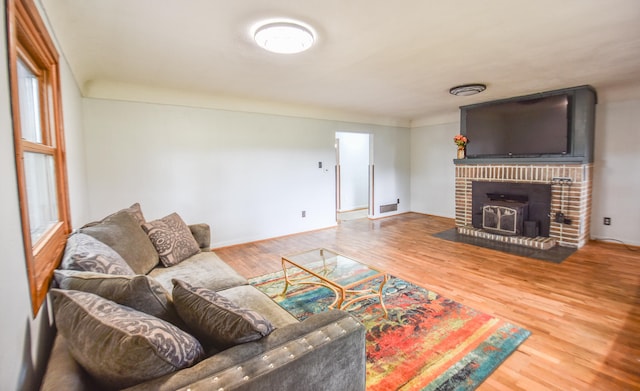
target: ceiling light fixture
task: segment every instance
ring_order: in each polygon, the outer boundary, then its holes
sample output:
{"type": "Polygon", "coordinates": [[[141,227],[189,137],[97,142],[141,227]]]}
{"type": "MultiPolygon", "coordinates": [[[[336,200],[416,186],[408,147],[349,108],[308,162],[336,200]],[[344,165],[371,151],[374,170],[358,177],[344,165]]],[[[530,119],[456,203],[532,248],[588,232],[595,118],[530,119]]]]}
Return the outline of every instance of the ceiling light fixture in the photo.
{"type": "Polygon", "coordinates": [[[257,28],[254,35],[255,42],[261,47],[271,52],[282,54],[292,54],[301,52],[307,50],[313,45],[315,38],[310,29],[300,24],[291,22],[274,22],[265,24],[257,28]]]}
{"type": "Polygon", "coordinates": [[[468,96],[478,94],[486,89],[486,85],[482,84],[467,84],[454,87],[449,90],[450,94],[458,96],[468,96]]]}

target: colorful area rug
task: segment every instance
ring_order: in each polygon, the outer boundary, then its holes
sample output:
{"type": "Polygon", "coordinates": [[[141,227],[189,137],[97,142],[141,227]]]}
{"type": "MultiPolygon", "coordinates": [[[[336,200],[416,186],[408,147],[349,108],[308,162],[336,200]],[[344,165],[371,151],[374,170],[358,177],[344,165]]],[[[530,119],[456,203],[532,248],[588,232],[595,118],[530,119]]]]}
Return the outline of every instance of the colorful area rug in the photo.
{"type": "MultiPolygon", "coordinates": [[[[367,357],[367,390],[473,390],[486,378],[530,335],[529,331],[468,307],[398,278],[392,276],[385,286],[384,300],[390,316],[386,319],[377,298],[367,299],[350,306],[346,309],[359,319],[367,329],[366,353],[367,357]]],[[[251,279],[250,283],[265,293],[299,320],[326,310],[335,298],[334,293],[327,288],[313,285],[295,285],[289,288],[285,297],[281,295],[284,285],[283,272],[277,272],[251,279]]],[[[362,286],[365,290],[370,283],[362,286]]]]}

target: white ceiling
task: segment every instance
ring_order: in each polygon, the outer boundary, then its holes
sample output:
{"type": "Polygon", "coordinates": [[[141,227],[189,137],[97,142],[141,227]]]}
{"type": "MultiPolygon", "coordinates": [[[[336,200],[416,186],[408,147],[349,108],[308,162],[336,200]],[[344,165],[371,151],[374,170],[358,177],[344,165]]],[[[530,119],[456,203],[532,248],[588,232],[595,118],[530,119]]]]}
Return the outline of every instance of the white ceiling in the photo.
{"type": "Polygon", "coordinates": [[[314,107],[326,111],[390,118],[411,124],[447,113],[456,113],[459,106],[474,103],[587,84],[596,87],[601,100],[640,99],[640,0],[401,0],[179,0],[41,0],[42,7],[80,88],[86,96],[91,96],[91,86],[103,83],[143,86],[239,100],[314,107]],[[254,23],[271,18],[291,18],[310,24],[317,33],[317,44],[305,53],[292,55],[275,55],[258,48],[252,41],[250,32],[254,23]],[[448,93],[449,87],[470,82],[487,83],[487,92],[471,97],[455,97],[448,93]]]}

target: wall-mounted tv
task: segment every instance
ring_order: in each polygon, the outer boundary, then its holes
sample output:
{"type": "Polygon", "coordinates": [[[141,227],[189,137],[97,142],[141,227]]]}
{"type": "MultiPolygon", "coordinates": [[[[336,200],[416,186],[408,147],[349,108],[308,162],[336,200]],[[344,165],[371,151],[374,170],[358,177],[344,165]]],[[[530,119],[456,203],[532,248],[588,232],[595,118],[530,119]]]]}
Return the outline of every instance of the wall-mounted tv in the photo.
{"type": "Polygon", "coordinates": [[[462,131],[470,141],[467,146],[467,156],[471,158],[494,157],[522,157],[563,156],[571,153],[571,148],[573,95],[568,93],[550,95],[540,95],[462,107],[461,116],[463,127],[462,131]]]}

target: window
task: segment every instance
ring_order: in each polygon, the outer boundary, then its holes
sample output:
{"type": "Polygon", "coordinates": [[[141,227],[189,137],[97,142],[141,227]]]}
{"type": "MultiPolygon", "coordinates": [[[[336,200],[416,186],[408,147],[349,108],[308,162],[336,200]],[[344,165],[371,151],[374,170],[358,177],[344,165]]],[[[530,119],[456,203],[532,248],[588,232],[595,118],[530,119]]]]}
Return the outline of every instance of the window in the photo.
{"type": "Polygon", "coordinates": [[[9,34],[9,64],[16,164],[23,234],[33,313],[37,313],[46,295],[54,270],[59,264],[70,228],[67,183],[59,83],[58,54],[32,0],[8,0],[7,7],[9,34]]]}

